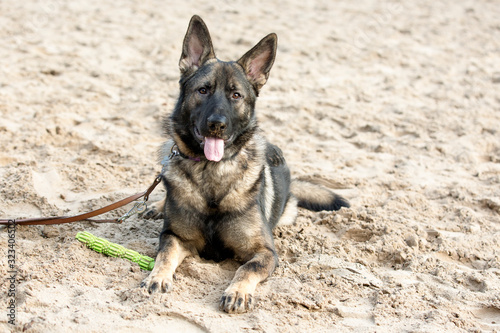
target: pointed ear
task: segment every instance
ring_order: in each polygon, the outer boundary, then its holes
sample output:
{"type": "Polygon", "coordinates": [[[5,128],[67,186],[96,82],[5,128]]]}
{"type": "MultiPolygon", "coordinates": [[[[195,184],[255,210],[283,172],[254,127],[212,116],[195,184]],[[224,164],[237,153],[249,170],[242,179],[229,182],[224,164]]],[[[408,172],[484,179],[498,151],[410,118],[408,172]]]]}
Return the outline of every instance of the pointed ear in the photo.
{"type": "Polygon", "coordinates": [[[209,59],[215,58],[215,54],[213,48],[211,38],[207,27],[203,21],[199,16],[195,15],[191,18],[187,32],[184,39],[182,53],[179,64],[180,69],[182,74],[185,75],[193,72],[205,63],[209,59]]]}
{"type": "Polygon", "coordinates": [[[275,59],[277,47],[277,34],[271,33],[265,37],[256,45],[238,60],[237,63],[241,65],[245,71],[247,78],[254,87],[257,93],[258,93],[260,89],[267,81],[271,69],[275,59]]]}

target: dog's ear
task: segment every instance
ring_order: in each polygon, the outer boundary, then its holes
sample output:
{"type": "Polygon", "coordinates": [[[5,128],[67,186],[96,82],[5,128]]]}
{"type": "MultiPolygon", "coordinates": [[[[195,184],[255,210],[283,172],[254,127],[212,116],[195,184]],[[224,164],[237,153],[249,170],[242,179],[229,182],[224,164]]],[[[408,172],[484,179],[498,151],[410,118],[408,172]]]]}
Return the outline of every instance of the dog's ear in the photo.
{"type": "Polygon", "coordinates": [[[237,63],[241,65],[245,71],[247,78],[254,87],[257,93],[258,93],[261,87],[266,83],[269,76],[269,73],[273,65],[275,59],[277,47],[277,34],[271,33],[265,37],[256,45],[238,60],[237,63]]]}
{"type": "Polygon", "coordinates": [[[209,59],[215,58],[215,55],[210,35],[207,27],[203,21],[199,16],[195,15],[191,19],[187,32],[184,39],[182,53],[179,64],[181,72],[184,75],[188,74],[194,71],[204,64],[209,59]]]}

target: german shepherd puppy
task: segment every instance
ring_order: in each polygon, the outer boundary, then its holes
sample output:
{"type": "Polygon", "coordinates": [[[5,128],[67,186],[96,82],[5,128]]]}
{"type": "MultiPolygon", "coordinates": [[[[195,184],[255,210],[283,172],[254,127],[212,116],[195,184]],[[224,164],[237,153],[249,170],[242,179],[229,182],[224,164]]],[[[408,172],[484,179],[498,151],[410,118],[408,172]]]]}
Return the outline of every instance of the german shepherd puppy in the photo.
{"type": "Polygon", "coordinates": [[[155,205],[146,213],[146,217],[164,216],[164,226],[160,236],[159,248],[154,269],[141,285],[151,293],[168,291],[172,287],[174,271],[187,255],[196,255],[217,261],[233,257],[242,263],[220,301],[220,308],[229,313],[242,313],[253,308],[255,301],[253,297],[257,285],[272,274],[278,262],[271,230],[278,224],[294,223],[298,205],[315,211],[334,210],[349,206],[348,201],[319,185],[290,179],[290,173],[280,149],[266,141],[258,127],[255,112],[255,103],[260,90],[267,80],[276,55],[277,37],[274,33],[268,35],[238,60],[226,62],[218,60],[215,55],[208,29],[200,17],[193,15],[184,39],[180,65],[180,94],[176,106],[164,125],[166,132],[172,138],[164,145],[163,152],[167,157],[173,151],[173,156],[165,166],[162,178],[167,191],[166,199],[155,205]]]}

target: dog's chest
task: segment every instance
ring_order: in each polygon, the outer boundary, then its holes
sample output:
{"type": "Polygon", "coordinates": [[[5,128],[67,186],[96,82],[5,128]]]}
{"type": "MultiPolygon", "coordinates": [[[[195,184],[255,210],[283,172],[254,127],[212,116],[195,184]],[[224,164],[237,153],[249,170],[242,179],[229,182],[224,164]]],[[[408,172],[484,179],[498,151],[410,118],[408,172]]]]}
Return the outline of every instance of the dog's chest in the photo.
{"type": "Polygon", "coordinates": [[[175,198],[177,204],[188,209],[195,209],[199,212],[205,215],[210,215],[216,213],[226,213],[246,205],[248,200],[255,200],[260,174],[258,167],[253,170],[242,170],[238,161],[232,161],[215,163],[205,162],[181,161],[170,169],[167,176],[172,184],[171,188],[173,196],[167,196],[175,198]]]}
{"type": "Polygon", "coordinates": [[[210,218],[202,222],[201,228],[204,240],[204,244],[198,251],[199,255],[203,258],[210,260],[213,260],[217,262],[221,261],[225,259],[234,257],[234,251],[228,247],[227,247],[220,234],[220,229],[224,229],[222,225],[220,225],[220,221],[216,221],[210,218]]]}

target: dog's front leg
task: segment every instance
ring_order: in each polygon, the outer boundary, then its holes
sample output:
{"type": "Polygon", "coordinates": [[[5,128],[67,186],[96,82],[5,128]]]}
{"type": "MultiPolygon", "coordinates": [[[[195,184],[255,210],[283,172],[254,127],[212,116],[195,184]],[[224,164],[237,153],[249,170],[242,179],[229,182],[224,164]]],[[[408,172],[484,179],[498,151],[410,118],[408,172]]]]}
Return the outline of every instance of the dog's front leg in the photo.
{"type": "Polygon", "coordinates": [[[229,313],[242,313],[252,309],[255,303],[253,296],[257,284],[268,278],[273,272],[277,265],[277,255],[273,250],[266,248],[261,252],[257,253],[237,270],[234,277],[229,286],[224,292],[221,299],[220,308],[229,313]]]}
{"type": "Polygon", "coordinates": [[[180,239],[174,235],[162,232],[160,239],[160,244],[154,267],[149,276],[141,282],[141,287],[146,287],[149,293],[160,292],[166,292],[172,287],[173,281],[173,276],[176,269],[184,259],[187,256],[191,254],[191,253],[180,239]]]}

